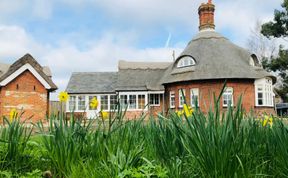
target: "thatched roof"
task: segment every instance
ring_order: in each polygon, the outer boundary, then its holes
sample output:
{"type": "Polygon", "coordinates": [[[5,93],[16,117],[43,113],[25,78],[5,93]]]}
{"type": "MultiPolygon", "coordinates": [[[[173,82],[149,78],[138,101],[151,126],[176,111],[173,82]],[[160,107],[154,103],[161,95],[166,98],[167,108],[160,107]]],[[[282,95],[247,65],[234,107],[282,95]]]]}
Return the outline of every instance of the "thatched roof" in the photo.
{"type": "Polygon", "coordinates": [[[246,50],[233,44],[227,39],[218,33],[211,31],[202,31],[197,34],[188,45],[182,53],[174,63],[170,65],[168,69],[163,76],[162,81],[163,84],[178,82],[197,80],[218,79],[257,79],[267,77],[271,77],[275,83],[276,78],[261,67],[257,66],[251,66],[249,63],[252,54],[251,54],[246,50]],[[196,63],[194,66],[187,67],[181,68],[177,68],[177,64],[182,56],[190,56],[194,58],[196,63]]]}

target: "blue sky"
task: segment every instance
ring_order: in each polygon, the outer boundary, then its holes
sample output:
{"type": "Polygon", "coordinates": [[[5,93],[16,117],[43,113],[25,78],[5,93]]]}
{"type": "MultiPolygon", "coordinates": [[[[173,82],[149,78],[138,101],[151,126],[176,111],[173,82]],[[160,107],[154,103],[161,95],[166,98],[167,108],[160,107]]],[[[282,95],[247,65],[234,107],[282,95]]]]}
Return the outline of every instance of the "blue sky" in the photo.
{"type": "MultiPolygon", "coordinates": [[[[174,49],[178,56],[186,45],[198,31],[198,14],[197,10],[200,4],[207,0],[107,0],[11,0],[0,0],[0,60],[4,63],[12,63],[26,53],[30,53],[40,64],[49,66],[53,73],[53,79],[58,86],[60,91],[64,90],[72,72],[105,71],[116,71],[118,60],[145,61],[172,61],[172,53],[174,49]]],[[[216,7],[215,17],[216,31],[229,38],[234,43],[243,47],[247,47],[247,41],[257,21],[265,22],[273,18],[274,9],[280,9],[281,0],[213,0],[216,7]]],[[[51,98],[56,99],[57,92],[51,98]]]]}

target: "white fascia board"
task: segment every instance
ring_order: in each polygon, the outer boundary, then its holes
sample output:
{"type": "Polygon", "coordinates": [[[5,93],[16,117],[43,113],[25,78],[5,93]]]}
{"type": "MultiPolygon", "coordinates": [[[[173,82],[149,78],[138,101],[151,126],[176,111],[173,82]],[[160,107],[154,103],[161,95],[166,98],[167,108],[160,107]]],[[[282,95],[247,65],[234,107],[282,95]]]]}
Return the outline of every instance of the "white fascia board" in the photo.
{"type": "Polygon", "coordinates": [[[51,87],[39,73],[29,64],[25,64],[5,79],[1,82],[0,81],[0,86],[4,86],[6,85],[21,74],[26,70],[29,70],[40,82],[46,89],[51,89],[51,87]]]}

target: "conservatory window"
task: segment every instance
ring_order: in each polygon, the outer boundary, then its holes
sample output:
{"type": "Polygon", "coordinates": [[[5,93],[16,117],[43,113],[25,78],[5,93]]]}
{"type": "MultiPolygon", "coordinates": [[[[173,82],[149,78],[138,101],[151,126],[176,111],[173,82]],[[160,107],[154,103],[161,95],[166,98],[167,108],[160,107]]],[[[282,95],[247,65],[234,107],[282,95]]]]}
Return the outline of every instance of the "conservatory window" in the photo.
{"type": "Polygon", "coordinates": [[[184,67],[191,66],[195,65],[195,60],[190,56],[185,56],[183,57],[178,61],[177,66],[179,68],[184,67]]]}
{"type": "Polygon", "coordinates": [[[69,109],[70,111],[74,111],[76,108],[76,96],[70,96],[69,101],[69,109]]]}
{"type": "Polygon", "coordinates": [[[158,94],[150,94],[149,100],[149,104],[152,106],[159,106],[160,104],[160,95],[158,94]]]}
{"type": "Polygon", "coordinates": [[[127,107],[128,101],[128,96],[126,95],[120,95],[120,105],[123,109],[127,107]]]}
{"type": "Polygon", "coordinates": [[[109,109],[108,106],[108,95],[101,95],[100,99],[101,103],[100,101],[101,105],[101,109],[104,110],[108,110],[109,109]]]}
{"type": "Polygon", "coordinates": [[[179,107],[183,107],[184,103],[185,103],[185,89],[179,89],[179,107]],[[183,95],[182,93],[183,90],[183,95]]]}
{"type": "Polygon", "coordinates": [[[78,96],[78,110],[85,110],[85,106],[86,108],[85,103],[85,96],[78,96]]]}
{"type": "Polygon", "coordinates": [[[229,87],[227,88],[225,88],[225,90],[223,94],[223,106],[225,107],[229,106],[233,106],[233,88],[229,87]]]}
{"type": "Polygon", "coordinates": [[[175,108],[175,92],[174,91],[170,91],[170,108],[175,108]]]}
{"type": "Polygon", "coordinates": [[[118,100],[117,99],[117,95],[110,95],[110,110],[116,110],[117,108],[117,104],[118,100]]]}
{"type": "Polygon", "coordinates": [[[129,109],[136,109],[136,95],[129,95],[129,109]]]}
{"type": "Polygon", "coordinates": [[[138,95],[138,109],[144,109],[145,107],[145,95],[138,95]]]}
{"type": "Polygon", "coordinates": [[[199,89],[197,88],[192,88],[190,91],[190,96],[191,106],[194,107],[195,107],[196,102],[198,107],[199,105],[199,89]]]}

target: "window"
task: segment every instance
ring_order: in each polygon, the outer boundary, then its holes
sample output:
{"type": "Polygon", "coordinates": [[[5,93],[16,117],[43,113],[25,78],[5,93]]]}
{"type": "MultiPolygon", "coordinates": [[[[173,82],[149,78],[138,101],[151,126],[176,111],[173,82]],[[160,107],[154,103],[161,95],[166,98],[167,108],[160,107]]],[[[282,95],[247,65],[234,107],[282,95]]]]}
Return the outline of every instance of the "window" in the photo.
{"type": "Polygon", "coordinates": [[[89,96],[89,110],[97,110],[97,108],[92,108],[90,105],[91,102],[93,98],[96,98],[98,100],[97,96],[89,96]]]}
{"type": "Polygon", "coordinates": [[[70,96],[69,99],[69,111],[74,111],[76,108],[76,96],[70,96]]]}
{"type": "Polygon", "coordinates": [[[112,110],[112,111],[117,109],[117,101],[118,103],[117,99],[117,95],[110,95],[110,110],[112,110]]]}
{"type": "Polygon", "coordinates": [[[227,88],[225,88],[225,90],[223,94],[223,106],[225,107],[229,106],[233,106],[233,88],[229,87],[227,88]]]}
{"type": "Polygon", "coordinates": [[[131,109],[136,109],[136,95],[129,95],[129,104],[128,108],[131,109]]]}
{"type": "Polygon", "coordinates": [[[192,88],[190,91],[190,98],[191,106],[194,107],[195,107],[196,102],[198,107],[199,105],[199,89],[197,88],[192,88]]]}
{"type": "Polygon", "coordinates": [[[179,91],[179,107],[183,107],[183,106],[185,102],[185,89],[179,89],[178,93],[179,91]],[[182,92],[183,90],[183,94],[182,92]]]}
{"type": "Polygon", "coordinates": [[[85,96],[78,96],[78,110],[85,110],[85,96]]]}
{"type": "Polygon", "coordinates": [[[122,108],[126,108],[128,103],[128,96],[126,95],[120,95],[120,105],[122,108]]]}
{"type": "Polygon", "coordinates": [[[195,60],[190,56],[185,56],[183,57],[178,61],[177,66],[178,68],[190,66],[195,65],[195,60]]]}
{"type": "Polygon", "coordinates": [[[170,108],[175,108],[175,92],[174,91],[170,91],[170,108]]]}
{"type": "Polygon", "coordinates": [[[249,64],[252,66],[261,67],[261,65],[256,55],[254,54],[252,54],[250,58],[249,64]]]}
{"type": "Polygon", "coordinates": [[[265,79],[260,79],[255,81],[255,86],[256,106],[269,106],[273,107],[274,105],[273,97],[273,93],[272,80],[269,78],[263,78],[265,79]]]}
{"type": "Polygon", "coordinates": [[[108,106],[108,95],[101,95],[100,99],[101,103],[101,110],[108,110],[109,109],[108,106]]]}
{"type": "Polygon", "coordinates": [[[152,106],[159,106],[160,104],[160,95],[158,94],[150,94],[149,97],[150,95],[149,100],[149,104],[152,106]]]}
{"type": "Polygon", "coordinates": [[[138,109],[144,109],[145,107],[145,95],[138,95],[138,109]]]}

